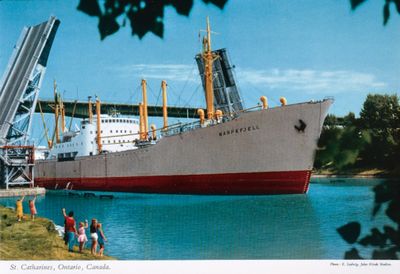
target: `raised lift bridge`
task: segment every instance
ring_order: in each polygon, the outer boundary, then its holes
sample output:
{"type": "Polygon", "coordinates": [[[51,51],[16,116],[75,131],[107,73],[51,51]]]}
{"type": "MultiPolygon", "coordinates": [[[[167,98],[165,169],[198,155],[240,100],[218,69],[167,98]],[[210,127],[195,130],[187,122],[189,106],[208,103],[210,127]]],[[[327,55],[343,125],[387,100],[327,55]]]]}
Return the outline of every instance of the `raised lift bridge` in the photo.
{"type": "Polygon", "coordinates": [[[51,47],[60,21],[53,16],[49,20],[38,25],[24,28],[16,45],[0,84],[0,184],[5,185],[7,189],[10,185],[21,185],[28,184],[33,185],[34,147],[28,144],[32,117],[35,110],[40,88],[44,76],[51,47]]]}

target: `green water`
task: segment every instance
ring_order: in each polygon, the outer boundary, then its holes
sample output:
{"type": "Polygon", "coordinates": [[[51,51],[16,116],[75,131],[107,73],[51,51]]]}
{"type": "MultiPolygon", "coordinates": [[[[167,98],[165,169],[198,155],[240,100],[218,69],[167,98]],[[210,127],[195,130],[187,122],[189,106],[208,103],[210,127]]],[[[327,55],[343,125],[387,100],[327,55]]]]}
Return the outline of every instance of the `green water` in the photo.
{"type": "MultiPolygon", "coordinates": [[[[378,180],[341,179],[337,180],[318,179],[314,180],[307,195],[245,196],[206,196],[184,195],[123,194],[113,193],[114,199],[105,199],[71,196],[61,191],[51,191],[44,197],[39,197],[36,204],[39,215],[52,219],[56,224],[63,225],[62,207],[74,211],[77,222],[96,217],[103,225],[104,231],[109,241],[106,244],[106,253],[119,259],[294,259],[342,259],[344,252],[350,248],[336,232],[336,228],[350,221],[360,221],[363,225],[362,233],[366,234],[371,226],[377,226],[390,222],[381,215],[371,223],[371,213],[373,205],[373,194],[371,190],[378,180]]],[[[15,198],[1,198],[0,203],[7,206],[15,206],[15,198]]],[[[25,203],[25,212],[29,208],[25,203]]]]}

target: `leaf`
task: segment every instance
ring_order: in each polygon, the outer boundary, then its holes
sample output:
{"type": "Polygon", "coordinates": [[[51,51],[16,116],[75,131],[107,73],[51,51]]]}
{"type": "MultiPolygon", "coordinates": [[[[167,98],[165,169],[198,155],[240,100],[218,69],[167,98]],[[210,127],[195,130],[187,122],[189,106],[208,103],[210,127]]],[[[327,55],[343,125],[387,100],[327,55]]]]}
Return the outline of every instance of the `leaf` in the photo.
{"type": "Polygon", "coordinates": [[[184,1],[178,0],[170,0],[171,4],[175,9],[178,14],[188,16],[193,6],[193,0],[188,0],[184,1]]]}
{"type": "Polygon", "coordinates": [[[396,8],[398,13],[400,14],[400,0],[393,0],[394,4],[395,2],[396,8]]]}
{"type": "MultiPolygon", "coordinates": [[[[126,7],[129,3],[134,4],[131,0],[105,0],[103,7],[104,6],[105,13],[110,14],[111,14],[115,17],[117,17],[125,12],[125,9],[126,7]]],[[[134,1],[136,0],[132,0],[134,1]]]]}
{"type": "MultiPolygon", "coordinates": [[[[98,27],[102,41],[106,37],[118,31],[120,27],[116,20],[125,13],[125,17],[120,25],[124,27],[126,23],[126,17],[130,22],[132,35],[137,35],[141,40],[149,31],[162,38],[164,33],[164,24],[163,20],[164,16],[164,10],[165,6],[172,5],[178,14],[188,16],[193,7],[194,0],[108,0],[102,0],[102,10],[99,5],[99,0],[80,0],[77,9],[91,16],[98,16],[100,20],[98,27]]],[[[228,0],[201,0],[205,3],[210,3],[221,9],[224,7],[228,0]]]]}
{"type": "Polygon", "coordinates": [[[383,247],[386,245],[387,238],[387,235],[380,232],[377,228],[373,228],[372,230],[371,228],[371,234],[359,240],[359,243],[364,246],[369,246],[367,245],[383,247]]]}
{"type": "Polygon", "coordinates": [[[354,10],[360,5],[367,0],[350,0],[351,5],[351,9],[354,10]]]}
{"type": "Polygon", "coordinates": [[[381,207],[381,204],[379,203],[375,203],[374,206],[372,214],[373,217],[377,216],[376,215],[379,211],[381,207]]]}
{"type": "Polygon", "coordinates": [[[393,197],[392,184],[385,182],[386,183],[382,183],[374,187],[373,191],[375,192],[375,203],[377,204],[381,204],[385,202],[390,201],[393,197]]]}
{"type": "Polygon", "coordinates": [[[96,16],[100,17],[102,13],[99,5],[98,0],[80,0],[80,1],[77,8],[78,10],[83,12],[90,16],[96,16]]]}
{"type": "Polygon", "coordinates": [[[358,243],[364,246],[367,246],[371,244],[371,236],[366,236],[364,237],[358,241],[358,243]]]}
{"type": "Polygon", "coordinates": [[[388,207],[385,212],[388,217],[395,222],[400,225],[400,201],[398,200],[393,199],[389,204],[388,207]]]}
{"type": "Polygon", "coordinates": [[[400,233],[393,228],[389,226],[385,225],[384,227],[384,231],[386,235],[387,238],[395,245],[400,246],[400,233]]]}
{"type": "Polygon", "coordinates": [[[101,38],[101,40],[105,39],[107,36],[112,34],[118,31],[119,29],[119,25],[116,21],[115,17],[114,17],[111,15],[105,15],[100,17],[98,26],[101,38]]]}
{"type": "Polygon", "coordinates": [[[345,252],[344,259],[363,259],[359,254],[357,249],[355,248],[353,248],[349,251],[345,252]]]}
{"type": "Polygon", "coordinates": [[[360,223],[356,222],[351,222],[337,229],[337,230],[341,237],[347,242],[351,244],[355,243],[357,240],[359,236],[361,231],[361,227],[360,223]]]}
{"type": "Polygon", "coordinates": [[[386,2],[383,9],[383,14],[384,20],[383,24],[386,25],[389,19],[390,15],[390,13],[389,2],[386,2]]]}
{"type": "Polygon", "coordinates": [[[221,9],[223,9],[225,5],[228,0],[203,0],[203,2],[209,4],[207,3],[211,3],[215,5],[221,9]]]}
{"type": "Polygon", "coordinates": [[[156,35],[161,38],[163,37],[164,26],[163,22],[156,22],[151,31],[152,32],[156,35]]]}
{"type": "Polygon", "coordinates": [[[390,248],[385,250],[374,250],[372,254],[372,259],[380,260],[384,259],[388,259],[393,260],[398,259],[396,252],[397,248],[395,246],[394,248],[390,248]]]}

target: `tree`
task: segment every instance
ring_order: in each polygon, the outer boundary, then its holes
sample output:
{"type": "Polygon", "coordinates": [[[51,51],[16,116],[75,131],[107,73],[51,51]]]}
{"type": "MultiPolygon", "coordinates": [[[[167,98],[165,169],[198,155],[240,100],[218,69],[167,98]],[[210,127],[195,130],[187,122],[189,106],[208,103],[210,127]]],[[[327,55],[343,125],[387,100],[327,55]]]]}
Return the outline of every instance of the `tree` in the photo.
{"type": "Polygon", "coordinates": [[[345,126],[357,126],[358,124],[358,120],[356,118],[354,113],[353,112],[349,112],[346,116],[343,117],[342,121],[342,125],[345,126]]]}
{"type": "Polygon", "coordinates": [[[366,145],[370,142],[370,138],[368,132],[357,128],[354,124],[348,124],[344,126],[325,126],[318,143],[319,150],[317,152],[314,166],[317,168],[332,169],[335,171],[340,171],[354,165],[357,161],[361,152],[363,151],[366,145]]]}
{"type": "Polygon", "coordinates": [[[364,103],[360,115],[360,128],[370,131],[372,141],[363,154],[363,158],[370,163],[380,163],[386,166],[390,164],[392,169],[397,162],[396,158],[400,157],[399,151],[400,143],[400,114],[399,99],[397,95],[393,95],[369,94],[364,103]]]}
{"type": "MultiPolygon", "coordinates": [[[[98,0],[80,0],[77,9],[85,13],[90,16],[95,16],[99,18],[98,28],[100,33],[101,40],[118,31],[121,27],[125,27],[127,21],[129,21],[132,32],[132,35],[137,35],[139,39],[143,38],[146,33],[151,32],[162,38],[164,29],[164,24],[163,20],[164,16],[164,8],[167,6],[173,6],[178,14],[188,16],[192,8],[194,0],[105,0],[102,9],[98,0]],[[123,21],[120,24],[117,20],[123,21]]],[[[222,9],[228,0],[201,0],[205,3],[210,3],[222,9]]]]}
{"type": "Polygon", "coordinates": [[[328,168],[337,171],[350,167],[379,167],[388,170],[393,170],[399,166],[398,160],[400,157],[400,112],[399,99],[397,95],[369,94],[366,98],[358,120],[352,112],[343,117],[337,117],[333,115],[328,115],[325,121],[324,126],[319,143],[320,150],[317,151],[315,163],[315,168],[328,168]]]}
{"type": "MultiPolygon", "coordinates": [[[[394,4],[398,13],[400,14],[400,0],[384,0],[383,13],[383,24],[386,25],[389,19],[390,15],[390,5],[393,4],[394,4]]],[[[351,6],[352,9],[354,10],[359,7],[362,3],[366,2],[368,0],[350,0],[351,6]]]]}

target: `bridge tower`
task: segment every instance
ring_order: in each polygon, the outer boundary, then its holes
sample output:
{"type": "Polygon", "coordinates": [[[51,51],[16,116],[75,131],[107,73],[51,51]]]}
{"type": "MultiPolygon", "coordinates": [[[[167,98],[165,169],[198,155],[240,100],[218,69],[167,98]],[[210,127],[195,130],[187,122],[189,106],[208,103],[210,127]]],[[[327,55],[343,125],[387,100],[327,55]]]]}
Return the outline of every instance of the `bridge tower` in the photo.
{"type": "Polygon", "coordinates": [[[0,82],[0,185],[4,186],[8,189],[11,185],[29,185],[33,186],[34,180],[34,145],[29,143],[29,137],[32,119],[41,86],[45,72],[50,51],[60,21],[52,16],[49,20],[38,25],[24,28],[15,47],[6,69],[0,82]]]}

